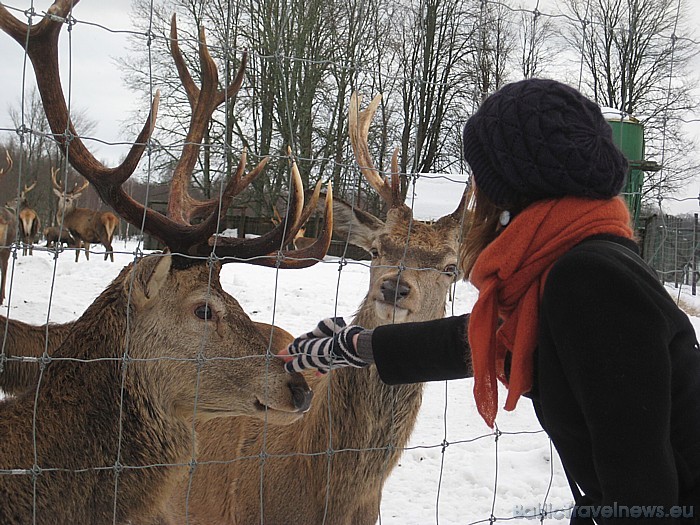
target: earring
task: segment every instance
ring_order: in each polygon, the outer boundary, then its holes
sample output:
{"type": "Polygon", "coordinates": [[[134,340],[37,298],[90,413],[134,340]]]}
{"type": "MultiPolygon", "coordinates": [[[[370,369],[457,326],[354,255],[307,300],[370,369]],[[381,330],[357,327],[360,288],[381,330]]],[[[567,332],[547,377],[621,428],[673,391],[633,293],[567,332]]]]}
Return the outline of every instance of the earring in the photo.
{"type": "Polygon", "coordinates": [[[503,210],[505,211],[502,211],[499,217],[499,224],[504,227],[508,225],[511,219],[511,216],[509,211],[507,210],[503,210]]]}

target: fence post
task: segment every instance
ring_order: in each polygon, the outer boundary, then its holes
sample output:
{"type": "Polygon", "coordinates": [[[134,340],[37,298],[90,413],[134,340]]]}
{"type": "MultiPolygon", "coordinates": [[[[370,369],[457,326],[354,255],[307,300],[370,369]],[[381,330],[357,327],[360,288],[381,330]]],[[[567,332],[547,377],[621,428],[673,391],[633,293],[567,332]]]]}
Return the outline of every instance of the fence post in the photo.
{"type": "Polygon", "coordinates": [[[691,267],[692,271],[691,278],[692,286],[691,288],[693,297],[696,295],[696,284],[697,280],[696,275],[696,252],[698,218],[698,213],[694,213],[693,233],[692,242],[692,255],[691,259],[692,263],[691,267]]]}
{"type": "Polygon", "coordinates": [[[678,288],[679,284],[678,265],[678,256],[679,248],[678,237],[678,233],[680,226],[680,222],[677,221],[675,231],[675,238],[674,261],[674,288],[678,288]]]}

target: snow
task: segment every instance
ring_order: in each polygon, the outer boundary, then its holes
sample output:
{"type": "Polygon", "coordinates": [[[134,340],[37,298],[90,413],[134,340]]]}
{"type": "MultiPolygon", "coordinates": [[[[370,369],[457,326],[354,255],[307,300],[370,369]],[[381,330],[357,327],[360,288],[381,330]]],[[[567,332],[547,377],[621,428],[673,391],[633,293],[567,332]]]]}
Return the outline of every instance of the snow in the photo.
{"type": "MultiPolygon", "coordinates": [[[[386,525],[462,524],[488,521],[491,516],[514,523],[532,523],[543,507],[549,511],[569,508],[572,498],[559,459],[537,421],[529,402],[523,398],[514,412],[500,412],[497,421],[498,435],[491,431],[478,416],[471,393],[471,379],[428,384],[416,428],[399,464],[391,474],[385,486],[379,523],[386,525]],[[531,519],[516,517],[519,512],[527,512],[531,519]]],[[[337,258],[328,257],[322,262],[308,269],[283,271],[245,264],[227,264],[221,271],[223,288],[234,296],[254,320],[277,324],[294,334],[308,331],[320,319],[333,315],[351,318],[364,296],[369,281],[369,268],[367,262],[351,261],[342,266],[337,258]]],[[[11,260],[9,316],[31,323],[64,322],[77,318],[126,264],[133,260],[137,245],[135,241],[115,241],[115,263],[103,261],[98,249],[87,262],[83,256],[75,263],[73,253],[68,251],[57,256],[36,250],[34,255],[11,260]]],[[[448,303],[448,313],[459,314],[470,310],[476,298],[476,291],[465,282],[456,285],[453,302],[448,303]]],[[[549,523],[565,523],[566,512],[560,512],[543,521],[549,523]]],[[[681,289],[684,302],[700,307],[700,300],[681,289]]],[[[700,318],[691,317],[697,332],[700,328],[700,318]]],[[[680,292],[669,287],[674,297],[680,292]]],[[[1,313],[9,315],[4,305],[1,313]]]]}

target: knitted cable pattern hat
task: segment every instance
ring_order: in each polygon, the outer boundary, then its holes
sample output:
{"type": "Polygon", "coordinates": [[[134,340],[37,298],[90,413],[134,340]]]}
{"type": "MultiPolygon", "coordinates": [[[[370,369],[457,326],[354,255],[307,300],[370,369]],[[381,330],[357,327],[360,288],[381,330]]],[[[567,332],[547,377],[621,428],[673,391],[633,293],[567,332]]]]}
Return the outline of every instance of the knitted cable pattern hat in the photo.
{"type": "Polygon", "coordinates": [[[628,164],[626,158],[613,142],[611,127],[604,118],[598,105],[589,100],[575,89],[557,81],[542,79],[528,79],[506,85],[486,99],[465,125],[463,133],[464,155],[472,170],[476,185],[494,204],[505,209],[543,199],[570,196],[604,199],[616,196],[622,188],[627,172],[628,164]]]}

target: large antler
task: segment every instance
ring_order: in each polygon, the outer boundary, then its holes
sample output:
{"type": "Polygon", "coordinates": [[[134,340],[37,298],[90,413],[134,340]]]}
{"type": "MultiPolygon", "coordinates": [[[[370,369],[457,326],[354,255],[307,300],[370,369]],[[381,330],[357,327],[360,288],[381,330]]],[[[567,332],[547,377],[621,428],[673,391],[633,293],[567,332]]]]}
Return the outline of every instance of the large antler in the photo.
{"type": "Polygon", "coordinates": [[[379,172],[375,167],[370,154],[367,140],[370,124],[381,100],[381,94],[376,95],[365,110],[360,111],[359,106],[361,98],[355,91],[351,96],[348,116],[349,120],[348,124],[350,140],[358,166],[367,181],[378,193],[384,201],[392,207],[401,207],[405,206],[400,190],[399,183],[398,148],[395,149],[392,158],[390,184],[379,172]]]}
{"type": "Polygon", "coordinates": [[[213,112],[225,99],[234,97],[242,83],[246,61],[245,53],[233,82],[224,90],[218,90],[218,72],[206,46],[204,30],[200,29],[201,88],[197,87],[188,72],[178,46],[175,16],[171,24],[172,54],[192,110],[190,125],[182,154],[174,170],[166,216],[135,201],[123,190],[122,185],[134,172],[152,134],[159,101],[159,92],[155,95],[147,121],[122,164],[114,168],[108,168],[96,159],[83,144],[72,124],[60,81],[58,62],[58,39],[61,27],[72,8],[80,0],[56,0],[39,23],[30,27],[16,19],[0,3],[0,27],[25,48],[34,68],[40,94],[50,127],[59,145],[73,167],[93,185],[102,200],[129,222],[162,241],[172,252],[205,256],[211,253],[213,244],[217,257],[250,258],[271,253],[294,235],[303,208],[303,193],[300,177],[292,177],[288,215],[279,226],[264,236],[254,239],[211,239],[234,197],[262,172],[267,159],[263,159],[254,170],[244,176],[247,156],[243,150],[236,171],[223,190],[220,200],[196,201],[187,192],[203,136],[213,112]],[[191,224],[193,218],[203,219],[198,225],[191,224]]]}

